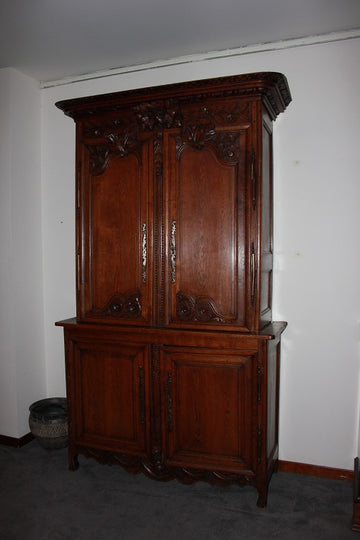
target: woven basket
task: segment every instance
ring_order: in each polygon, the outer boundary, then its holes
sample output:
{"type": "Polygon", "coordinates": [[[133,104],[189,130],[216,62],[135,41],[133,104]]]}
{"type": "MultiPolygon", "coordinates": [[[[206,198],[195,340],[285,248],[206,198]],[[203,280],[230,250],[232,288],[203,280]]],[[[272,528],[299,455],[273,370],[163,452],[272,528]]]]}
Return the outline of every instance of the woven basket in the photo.
{"type": "Polygon", "coordinates": [[[66,398],[47,398],[33,403],[29,408],[30,412],[29,421],[29,426],[32,434],[44,448],[53,449],[63,448],[67,446],[68,442],[67,410],[66,403],[66,398]]]}

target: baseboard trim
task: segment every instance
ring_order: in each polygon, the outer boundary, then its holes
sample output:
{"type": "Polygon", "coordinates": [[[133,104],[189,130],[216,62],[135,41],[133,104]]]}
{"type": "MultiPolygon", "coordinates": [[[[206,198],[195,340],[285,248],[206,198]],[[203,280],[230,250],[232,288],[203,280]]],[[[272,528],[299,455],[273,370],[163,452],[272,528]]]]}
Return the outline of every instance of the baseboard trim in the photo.
{"type": "Polygon", "coordinates": [[[278,470],[283,472],[287,472],[319,477],[326,478],[348,481],[353,481],[354,476],[354,472],[351,470],[334,468],[322,466],[279,460],[278,466],[278,470]]]}
{"type": "Polygon", "coordinates": [[[16,438],[3,435],[0,434],[0,444],[19,448],[31,442],[34,438],[31,432],[25,435],[20,438],[16,438]]]}

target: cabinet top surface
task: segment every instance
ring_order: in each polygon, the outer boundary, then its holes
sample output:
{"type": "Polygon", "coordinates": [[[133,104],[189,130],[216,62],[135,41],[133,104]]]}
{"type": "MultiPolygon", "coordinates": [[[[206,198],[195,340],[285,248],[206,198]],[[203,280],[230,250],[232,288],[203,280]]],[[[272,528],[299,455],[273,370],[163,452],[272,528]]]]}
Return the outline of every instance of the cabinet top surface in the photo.
{"type": "Polygon", "coordinates": [[[146,341],[158,341],[163,342],[169,340],[179,338],[183,343],[185,336],[188,341],[192,338],[196,340],[203,339],[205,343],[209,343],[213,340],[219,340],[224,339],[228,342],[234,344],[243,340],[255,341],[262,340],[271,340],[277,337],[285,330],[287,323],[282,321],[281,322],[275,321],[269,324],[259,332],[244,333],[238,332],[225,332],[227,333],[192,330],[183,330],[155,328],[117,327],[109,325],[102,325],[78,322],[75,316],[72,318],[56,322],[55,325],[69,329],[83,330],[87,332],[98,332],[111,334],[115,334],[119,337],[126,335],[136,336],[146,341]]]}
{"type": "Polygon", "coordinates": [[[252,73],[171,84],[112,93],[73,99],[57,102],[56,106],[69,116],[76,120],[86,116],[109,111],[115,111],[127,106],[155,100],[170,99],[185,100],[190,97],[199,100],[207,98],[238,97],[261,98],[266,101],[274,120],[280,112],[284,111],[292,100],[287,80],[283,74],[275,72],[258,72],[252,73]]]}

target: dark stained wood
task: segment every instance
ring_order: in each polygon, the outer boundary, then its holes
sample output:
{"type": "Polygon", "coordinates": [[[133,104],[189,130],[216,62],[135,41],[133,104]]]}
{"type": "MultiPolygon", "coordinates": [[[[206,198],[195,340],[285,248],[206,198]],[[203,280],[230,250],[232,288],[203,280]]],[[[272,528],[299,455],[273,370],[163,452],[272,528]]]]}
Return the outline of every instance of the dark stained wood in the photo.
{"type": "Polygon", "coordinates": [[[76,121],[77,143],[76,207],[77,318],[56,323],[64,327],[66,360],[67,393],[69,404],[69,466],[76,470],[80,453],[106,463],[118,463],[131,472],[142,471],[156,479],[176,478],[184,482],[203,481],[253,485],[259,492],[258,506],[265,506],[269,481],[278,464],[278,432],[280,337],[287,323],[273,323],[271,313],[272,291],[272,122],[292,99],[284,76],[277,73],[255,73],[77,99],[56,104],[76,121]]]}

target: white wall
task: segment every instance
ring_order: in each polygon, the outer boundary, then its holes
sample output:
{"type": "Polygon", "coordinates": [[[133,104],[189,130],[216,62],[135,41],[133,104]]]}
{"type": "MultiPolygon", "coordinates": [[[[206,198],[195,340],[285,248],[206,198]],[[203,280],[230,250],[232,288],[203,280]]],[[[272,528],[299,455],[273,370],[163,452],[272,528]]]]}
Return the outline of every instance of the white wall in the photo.
{"type": "Polygon", "coordinates": [[[359,385],[360,258],[359,241],[360,221],[359,142],[360,108],[358,104],[360,81],[359,63],[360,39],[252,54],[155,69],[42,89],[43,125],[43,204],[44,276],[47,389],[49,394],[61,395],[65,394],[62,330],[53,326],[54,321],[75,315],[74,267],[74,122],[53,106],[56,101],[80,96],[195,79],[258,71],[280,71],[287,76],[293,98],[288,110],[277,119],[275,126],[275,237],[274,320],[288,320],[289,325],[284,335],[281,380],[280,459],[352,470],[357,448],[359,385]]]}
{"type": "Polygon", "coordinates": [[[0,433],[17,439],[29,431],[28,425],[29,405],[46,394],[45,379],[43,301],[42,266],[40,138],[40,90],[37,82],[12,69],[0,69],[0,244],[1,248],[0,263],[0,433]]]}

